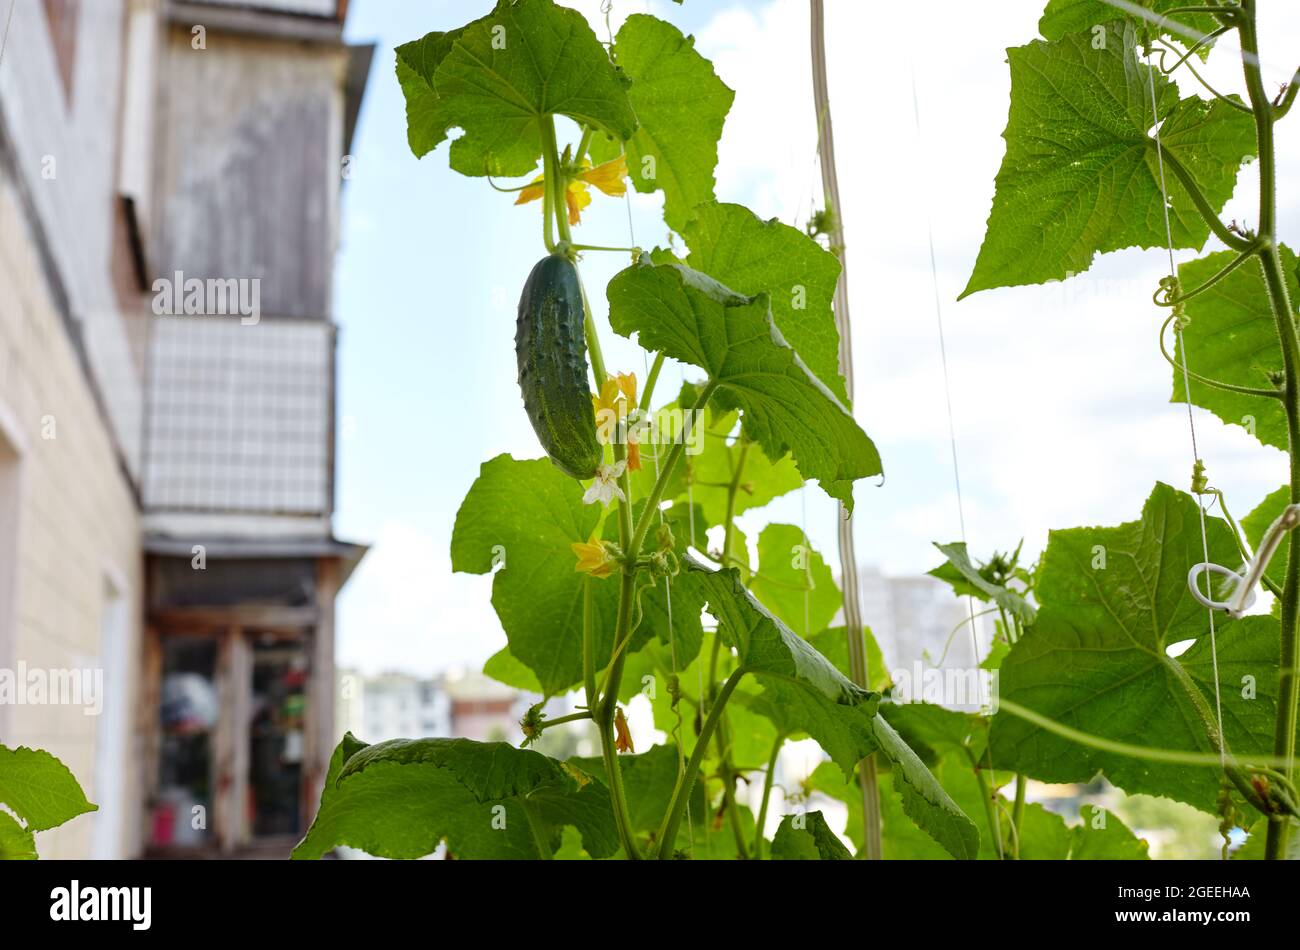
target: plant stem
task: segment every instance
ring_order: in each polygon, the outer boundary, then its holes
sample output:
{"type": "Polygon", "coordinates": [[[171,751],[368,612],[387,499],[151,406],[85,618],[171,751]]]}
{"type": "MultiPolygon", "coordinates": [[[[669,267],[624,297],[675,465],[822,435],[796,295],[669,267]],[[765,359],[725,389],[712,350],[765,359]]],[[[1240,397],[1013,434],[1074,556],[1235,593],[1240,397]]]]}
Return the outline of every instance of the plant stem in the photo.
{"type": "MultiPolygon", "coordinates": [[[[1229,383],[1204,376],[1188,369],[1187,376],[1204,385],[1224,391],[1261,398],[1269,398],[1277,400],[1284,400],[1284,394],[1281,390],[1247,387],[1229,383]]],[[[1159,334],[1159,343],[1162,354],[1166,360],[1180,375],[1183,371],[1181,364],[1169,353],[1164,341],[1164,335],[1169,325],[1177,319],[1177,314],[1171,314],[1162,325],[1159,334]]]]}
{"type": "Polygon", "coordinates": [[[656,354],[645,382],[639,404],[647,413],[652,412],[652,397],[656,388],[657,382],[665,360],[664,352],[660,351],[656,354]]]}
{"type": "Polygon", "coordinates": [[[685,771],[676,784],[666,813],[657,837],[659,845],[658,858],[663,859],[670,858],[674,851],[678,830],[697,775],[711,738],[720,720],[727,701],[746,671],[743,667],[738,667],[723,685],[703,724],[685,771]]]}
{"type": "Polygon", "coordinates": [[[539,728],[544,729],[554,726],[570,722],[588,720],[592,718],[592,714],[589,709],[573,713],[551,719],[546,719],[540,724],[539,728]]]}
{"type": "Polygon", "coordinates": [[[554,253],[556,246],[553,226],[554,214],[554,198],[556,191],[556,184],[560,176],[558,165],[554,124],[550,115],[538,121],[541,141],[544,174],[543,193],[544,242],[548,252],[554,253]]]}
{"type": "MultiPolygon", "coordinates": [[[[1220,219],[1200,189],[1194,177],[1169,149],[1162,149],[1162,159],[1166,167],[1174,173],[1206,222],[1217,237],[1228,247],[1241,252],[1247,251],[1252,245],[1251,241],[1232,232],[1220,219]]],[[[1149,140],[1152,149],[1156,147],[1154,140],[1149,140]]],[[[1261,221],[1261,234],[1264,234],[1261,221]]]]}
{"type": "MultiPolygon", "coordinates": [[[[810,0],[810,56],[812,71],[814,107],[818,126],[818,156],[826,207],[831,213],[833,226],[829,241],[841,265],[833,301],[835,322],[839,337],[838,366],[844,378],[846,396],[852,401],[855,389],[846,243],[842,202],[840,198],[829,88],[825,37],[825,14],[823,0],[810,0]]],[[[851,677],[858,686],[869,690],[871,681],[861,607],[852,512],[841,503],[837,542],[840,559],[845,629],[851,677]]],[[[864,833],[863,854],[869,861],[882,858],[880,802],[874,753],[862,760],[858,769],[862,796],[864,833]]]]}
{"type": "Polygon", "coordinates": [[[999,860],[1004,858],[1001,826],[996,811],[993,795],[996,794],[991,788],[985,773],[981,768],[978,761],[967,747],[967,754],[976,777],[983,802],[987,821],[996,853],[999,860]]]}
{"type": "Polygon", "coordinates": [[[1015,796],[1012,814],[1012,824],[1016,834],[1016,858],[1020,859],[1020,850],[1019,845],[1021,838],[1020,833],[1025,805],[1025,797],[1027,780],[1024,774],[1016,774],[1015,796]]]}
{"type": "MultiPolygon", "coordinates": [[[[680,439],[674,442],[663,466],[647,498],[646,504],[635,527],[630,545],[624,548],[625,554],[635,557],[639,552],[650,527],[658,513],[658,508],[671,475],[684,451],[687,440],[687,432],[683,430],[680,439]]],[[[716,389],[716,384],[711,378],[702,389],[692,410],[693,414],[702,412],[716,389]]]]}
{"type": "MultiPolygon", "coordinates": [[[[626,655],[624,651],[618,651],[618,655],[613,659],[607,679],[609,684],[594,715],[599,731],[615,821],[622,845],[630,861],[640,859],[631,830],[631,822],[615,742],[613,722],[616,710],[623,665],[626,655]]],[[[630,634],[631,616],[635,592],[636,572],[628,568],[622,572],[615,640],[616,649],[630,634]]]]}
{"type": "MultiPolygon", "coordinates": [[[[1246,86],[1254,114],[1259,158],[1259,218],[1260,262],[1282,348],[1286,378],[1285,397],[1289,443],[1291,504],[1300,503],[1300,342],[1277,247],[1276,228],[1276,176],[1273,107],[1265,92],[1260,66],[1255,0],[1243,0],[1239,29],[1246,86]]],[[[1279,657],[1279,689],[1273,752],[1286,763],[1281,770],[1286,778],[1293,781],[1298,707],[1300,700],[1297,663],[1300,658],[1300,629],[1297,608],[1300,597],[1300,532],[1292,532],[1288,544],[1289,555],[1281,608],[1281,635],[1279,657]]],[[[1286,854],[1290,822],[1284,817],[1269,822],[1265,852],[1266,859],[1279,860],[1286,854]]]]}
{"type": "Polygon", "coordinates": [[[589,575],[584,578],[583,634],[584,683],[588,710],[594,717],[599,699],[596,687],[593,638],[593,608],[592,579],[589,575]]]}
{"type": "Polygon", "coordinates": [[[545,826],[532,803],[526,797],[519,799],[540,855],[543,860],[553,860],[553,852],[547,835],[545,826]]]}
{"type": "Polygon", "coordinates": [[[770,798],[774,782],[774,775],[780,752],[783,746],[785,739],[784,735],[778,733],[766,769],[760,808],[756,823],[754,842],[752,850],[752,857],[756,860],[762,860],[765,840],[765,827],[770,798]]]}
{"type": "Polygon", "coordinates": [[[748,855],[748,847],[740,821],[735,792],[737,773],[730,761],[730,746],[727,722],[724,716],[720,721],[714,735],[719,761],[719,773],[723,786],[724,805],[739,857],[744,860],[748,855]]]}

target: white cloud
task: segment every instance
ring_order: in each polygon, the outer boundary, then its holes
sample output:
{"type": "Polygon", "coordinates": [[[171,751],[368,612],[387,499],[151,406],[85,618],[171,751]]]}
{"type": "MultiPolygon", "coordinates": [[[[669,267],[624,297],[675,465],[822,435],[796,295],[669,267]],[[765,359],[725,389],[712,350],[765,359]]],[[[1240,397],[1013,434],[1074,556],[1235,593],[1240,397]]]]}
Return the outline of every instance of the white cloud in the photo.
{"type": "Polygon", "coordinates": [[[338,664],[374,673],[392,669],[429,673],[456,665],[480,666],[487,656],[506,643],[490,602],[491,577],[452,573],[446,542],[408,524],[391,520],[383,525],[370,550],[339,598],[338,664]]]}

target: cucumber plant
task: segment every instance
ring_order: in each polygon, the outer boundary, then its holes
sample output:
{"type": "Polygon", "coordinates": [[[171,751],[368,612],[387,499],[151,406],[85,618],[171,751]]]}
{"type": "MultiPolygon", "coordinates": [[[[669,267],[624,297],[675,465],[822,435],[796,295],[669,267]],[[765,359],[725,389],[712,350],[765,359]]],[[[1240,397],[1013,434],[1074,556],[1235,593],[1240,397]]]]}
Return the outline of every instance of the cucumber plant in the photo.
{"type": "Polygon", "coordinates": [[[793,525],[769,525],[758,540],[759,564],[753,565],[736,517],[814,479],[827,494],[851,506],[853,482],[882,472],[877,450],[848,409],[831,304],[840,268],[838,259],[808,234],[714,197],[717,144],[734,95],[688,38],[666,21],[637,13],[603,43],[580,13],[548,0],[502,0],[488,15],[454,31],[431,33],[397,49],[397,76],[407,99],[408,139],[416,157],[432,152],[459,128],[448,149],[452,168],[541,209],[540,260],[524,284],[517,315],[516,351],[522,400],[545,458],[487,460],[461,507],[451,539],[454,570],[494,574],[492,600],[510,644],[487,664],[487,673],[550,698],[578,689],[577,713],[548,719],[539,703],[521,722],[528,747],[558,723],[589,719],[600,740],[600,758],[557,761],[534,749],[456,739],[391,740],[369,746],[348,735],[334,752],[317,819],[294,855],[312,858],[340,844],[391,857],[418,857],[442,844],[457,858],[541,857],[841,857],[849,853],[817,812],[795,811],[772,841],[765,836],[779,750],[787,740],[811,736],[826,750],[845,785],[868,755],[883,760],[902,820],[949,855],[972,858],[979,850],[978,829],[881,713],[881,692],[847,676],[847,637],[868,634],[829,626],[841,604],[829,570],[793,525]],[[600,195],[624,196],[629,181],[640,192],[663,192],[663,221],[681,240],[675,247],[615,250],[633,259],[605,288],[609,325],[598,322],[579,274],[584,256],[609,251],[617,239],[577,240],[583,209],[600,195]],[[623,709],[639,693],[649,697],[668,743],[633,751],[623,709]],[[645,348],[648,375],[606,365],[600,340],[612,330],[645,348]],[[666,360],[685,366],[693,380],[665,399],[660,379],[666,360]],[[738,791],[763,781],[757,816],[739,800],[738,791]]]}
{"type": "Polygon", "coordinates": [[[1000,661],[1000,708],[989,731],[989,753],[997,766],[1049,782],[1086,782],[1100,772],[1126,792],[1165,796],[1220,816],[1222,831],[1248,827],[1252,835],[1243,855],[1286,857],[1297,814],[1295,775],[1300,534],[1291,531],[1285,551],[1269,556],[1294,521],[1300,496],[1300,349],[1296,323],[1296,257],[1278,238],[1274,128],[1295,102],[1300,73],[1273,98],[1263,86],[1256,0],[1188,5],[1172,0],[1148,0],[1139,6],[1087,0],[1051,0],[1039,25],[1043,38],[1009,51],[1012,90],[1006,147],[984,241],[965,293],[1059,280],[1087,270],[1098,253],[1138,246],[1167,251],[1171,273],[1154,289],[1154,302],[1168,313],[1159,340],[1173,371],[1173,401],[1185,403],[1199,407],[1289,453],[1291,479],[1238,525],[1196,457],[1189,494],[1158,483],[1136,521],[1110,528],[1079,528],[1053,532],[1035,578],[1037,616],[1000,661]],[[1253,561],[1277,599],[1272,615],[1240,615],[1254,577],[1241,578],[1233,598],[1202,588],[1205,565],[1227,566],[1253,561]],[[1214,47],[1228,33],[1239,40],[1243,96],[1207,86],[1196,67],[1197,57],[1239,55],[1214,47]],[[1253,226],[1225,223],[1220,216],[1248,159],[1258,179],[1258,208],[1253,226]],[[1226,248],[1174,267],[1175,249],[1203,250],[1212,237],[1226,248]],[[1164,343],[1171,327],[1176,341],[1172,356],[1164,343]],[[1187,96],[1170,77],[1186,78],[1187,96]]]}
{"type": "MultiPolygon", "coordinates": [[[[810,482],[851,509],[855,482],[883,471],[876,449],[849,409],[831,306],[841,263],[811,235],[716,197],[717,144],[734,94],[670,22],[636,13],[603,42],[579,13],[549,0],[501,0],[487,16],[396,49],[412,153],[421,158],[447,142],[451,168],[541,207],[541,256],[520,297],[516,342],[521,396],[545,457],[488,459],[460,507],[451,542],[453,570],[492,575],[492,602],[509,641],[484,672],[548,698],[577,691],[576,712],[549,719],[539,703],[523,718],[524,748],[459,739],[392,739],[369,745],[348,734],[334,751],[316,819],[293,856],[312,859],[341,844],[393,858],[422,857],[442,843],[454,858],[845,858],[853,855],[810,803],[814,794],[842,800],[855,850],[874,835],[886,858],[1145,858],[1146,846],[1115,817],[1095,810],[1074,826],[1025,798],[1027,781],[1087,782],[1101,772],[1124,791],[1175,797],[1266,837],[1269,857],[1282,854],[1293,805],[1294,669],[1300,540],[1264,576],[1282,592],[1281,616],[1220,621],[1217,642],[1185,577],[1196,562],[1231,563],[1270,530],[1270,512],[1300,500],[1300,478],[1241,523],[1207,517],[1204,542],[1196,498],[1159,484],[1136,523],[1054,532],[1038,569],[1026,572],[1013,554],[977,564],[962,545],[945,545],[937,576],[999,618],[998,636],[982,665],[1002,678],[997,713],[962,713],[928,702],[898,702],[870,631],[833,626],[842,603],[830,570],[796,525],[768,524],[757,539],[757,564],[736,518],[810,482]],[[663,222],[681,240],[649,250],[574,238],[593,191],[622,197],[629,182],[639,193],[662,192],[663,222]],[[829,760],[783,797],[786,813],[769,841],[778,756],[787,741],[813,738],[829,760]],[[554,725],[589,721],[602,755],[558,761],[533,748],[554,725]],[[585,255],[628,252],[633,260],[605,287],[608,320],[598,321],[580,277],[585,255]],[[666,744],[634,751],[623,710],[636,694],[647,696],[666,744]],[[647,375],[606,364],[600,341],[612,331],[646,350],[647,375]],[[857,767],[870,757],[879,767],[879,815],[866,816],[857,767]],[[661,374],[667,360],[685,366],[693,379],[664,399],[661,374]],[[866,683],[849,676],[850,645],[872,658],[866,683]],[[1175,659],[1168,646],[1196,641],[1175,659]]],[[[1183,397],[1234,421],[1249,398],[1263,439],[1300,431],[1288,255],[1274,235],[1271,125],[1291,108],[1294,90],[1270,102],[1248,61],[1246,99],[1178,95],[1158,50],[1170,47],[1177,70],[1206,45],[1100,0],[1050,0],[1038,40],[1011,52],[1012,109],[988,232],[966,292],[1049,281],[1085,270],[1096,253],[1134,246],[1203,247],[1211,232],[1230,248],[1203,284],[1191,263],[1163,284],[1157,300],[1176,315],[1179,357],[1230,378],[1186,376],[1183,397]],[[1286,337],[1263,381],[1254,355],[1219,345],[1243,305],[1286,337]],[[1243,158],[1259,156],[1261,221],[1250,233],[1218,221],[1243,158]]],[[[1190,8],[1148,1],[1203,34],[1236,30],[1249,53],[1257,51],[1253,2],[1190,8]]]]}

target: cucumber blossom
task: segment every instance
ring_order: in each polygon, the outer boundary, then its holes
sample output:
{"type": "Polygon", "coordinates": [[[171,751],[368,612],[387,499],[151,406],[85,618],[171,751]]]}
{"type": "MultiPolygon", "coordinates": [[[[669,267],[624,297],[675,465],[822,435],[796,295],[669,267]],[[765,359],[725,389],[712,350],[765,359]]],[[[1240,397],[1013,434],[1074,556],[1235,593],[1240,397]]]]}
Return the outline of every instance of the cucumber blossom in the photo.
{"type": "Polygon", "coordinates": [[[604,453],[597,439],[593,406],[589,387],[583,297],[576,266],[564,256],[551,255],[538,262],[527,279],[518,306],[516,345],[519,385],[527,414],[542,446],[554,464],[571,477],[587,480],[595,475],[604,453]]]}

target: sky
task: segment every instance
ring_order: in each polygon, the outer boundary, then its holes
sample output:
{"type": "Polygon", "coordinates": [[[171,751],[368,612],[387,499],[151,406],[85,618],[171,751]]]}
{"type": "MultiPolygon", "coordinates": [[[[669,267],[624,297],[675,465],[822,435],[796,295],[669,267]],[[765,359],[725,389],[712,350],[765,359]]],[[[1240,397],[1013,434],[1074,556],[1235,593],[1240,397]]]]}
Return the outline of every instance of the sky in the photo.
{"type": "MultiPolygon", "coordinates": [[[[879,448],[887,476],[858,483],[854,524],[858,561],[894,575],[922,574],[942,560],[932,545],[962,536],[935,300],[941,313],[967,541],[977,557],[1024,542],[1031,559],[1043,549],[1049,529],[1133,521],[1156,480],[1187,489],[1193,456],[1185,405],[1170,403],[1171,373],[1156,344],[1164,314],[1149,299],[1168,267],[1165,250],[1128,250],[1100,257],[1089,272],[1062,283],[982,292],[957,303],[979,250],[1003,152],[1009,88],[1005,49],[1034,40],[1044,0],[1000,0],[996,17],[985,4],[940,0],[894,5],[888,20],[862,0],[826,0],[829,80],[846,235],[856,382],[855,416],[879,448]]],[[[455,513],[483,462],[505,451],[523,459],[541,455],[515,386],[514,310],[524,279],[543,251],[537,205],[515,208],[510,197],[448,170],[446,145],[419,161],[407,149],[403,98],[394,76],[394,46],[434,30],[451,29],[490,10],[489,0],[353,0],[347,39],[378,44],[344,193],[335,307],[340,330],[337,534],[373,546],[339,598],[339,663],[369,672],[400,669],[424,675],[455,666],[477,666],[506,642],[490,605],[491,576],[452,574],[448,549],[455,513]]],[[[736,95],[719,148],[717,197],[802,227],[820,190],[808,49],[808,4],[802,1],[613,0],[613,28],[629,13],[652,11],[687,32],[736,95]]],[[[1196,409],[1196,434],[1210,477],[1239,518],[1286,480],[1286,455],[1196,409]]],[[[632,195],[632,238],[623,202],[597,195],[578,232],[583,243],[651,247],[666,240],[658,195],[632,195]]],[[[768,520],[800,524],[833,565],[837,508],[812,485],[739,520],[751,539],[768,520]]],[[[1270,92],[1290,78],[1300,55],[1300,6],[1271,2],[1260,11],[1264,75],[1270,92]]],[[[641,352],[607,328],[601,286],[628,262],[624,256],[587,254],[583,266],[610,368],[645,373],[641,352]]],[[[1300,130],[1295,119],[1278,127],[1280,234],[1300,241],[1300,130]]],[[[1225,44],[1202,73],[1224,91],[1241,89],[1236,48],[1225,44]]],[[[1224,217],[1254,223],[1254,166],[1247,166],[1224,217]]],[[[598,0],[572,2],[604,37],[598,0]]],[[[670,393],[683,375],[670,366],[660,393],[670,393]]]]}

